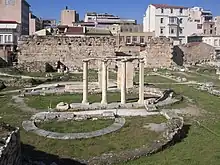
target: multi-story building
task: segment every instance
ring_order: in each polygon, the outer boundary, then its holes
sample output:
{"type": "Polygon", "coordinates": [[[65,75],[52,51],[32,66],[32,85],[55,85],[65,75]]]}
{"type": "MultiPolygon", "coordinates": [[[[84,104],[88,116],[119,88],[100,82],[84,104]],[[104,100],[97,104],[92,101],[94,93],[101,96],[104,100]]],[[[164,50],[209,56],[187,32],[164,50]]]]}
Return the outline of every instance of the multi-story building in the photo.
{"type": "Polygon", "coordinates": [[[18,38],[20,35],[21,28],[20,24],[15,21],[1,21],[0,19],[0,49],[4,50],[15,51],[17,46],[17,42],[18,38]]]}
{"type": "Polygon", "coordinates": [[[124,19],[117,16],[115,16],[111,14],[103,13],[105,14],[99,14],[95,12],[90,12],[92,13],[86,13],[85,15],[84,22],[93,22],[97,24],[109,25],[116,24],[136,24],[137,22],[136,20],[132,19],[124,19]]]}
{"type": "Polygon", "coordinates": [[[216,16],[214,19],[215,25],[215,29],[216,35],[220,35],[220,16],[216,16]]]}
{"type": "Polygon", "coordinates": [[[26,0],[1,0],[0,7],[0,20],[9,20],[19,22],[17,23],[21,24],[21,34],[24,35],[29,35],[29,10],[30,6],[26,0]]]}
{"type": "Polygon", "coordinates": [[[73,26],[73,22],[74,23],[79,21],[79,14],[74,10],[69,10],[67,6],[66,9],[61,11],[61,20],[60,25],[64,25],[73,26]]]}
{"type": "Polygon", "coordinates": [[[42,22],[38,17],[34,15],[30,12],[29,15],[29,35],[33,35],[36,31],[38,31],[42,29],[42,22]]]}
{"type": "Polygon", "coordinates": [[[147,9],[144,17],[143,24],[143,31],[146,32],[155,32],[155,36],[163,36],[172,38],[174,40],[174,44],[184,43],[188,42],[186,41],[186,37],[188,34],[188,30],[187,23],[188,19],[189,11],[187,7],[179,6],[175,6],[160,4],[150,4],[147,9]]]}
{"type": "Polygon", "coordinates": [[[56,19],[41,19],[42,28],[44,29],[45,28],[53,28],[57,26],[56,19]]]}

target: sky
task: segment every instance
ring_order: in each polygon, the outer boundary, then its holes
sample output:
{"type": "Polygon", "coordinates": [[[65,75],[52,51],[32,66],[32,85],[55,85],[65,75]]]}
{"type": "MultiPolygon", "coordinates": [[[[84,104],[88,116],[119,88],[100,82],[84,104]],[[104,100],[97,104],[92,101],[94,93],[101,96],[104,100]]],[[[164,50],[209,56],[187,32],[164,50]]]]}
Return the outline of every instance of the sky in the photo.
{"type": "Polygon", "coordinates": [[[135,0],[80,0],[27,0],[31,6],[31,10],[36,16],[44,18],[51,18],[55,19],[60,20],[60,11],[66,7],[67,5],[69,9],[76,10],[79,14],[81,19],[83,19],[86,12],[92,12],[94,11],[98,13],[108,13],[116,15],[124,18],[137,19],[138,23],[142,23],[143,16],[146,9],[148,5],[152,3],[161,4],[179,5],[188,7],[197,6],[203,7],[203,8],[211,10],[214,16],[220,15],[220,0],[135,0]]]}

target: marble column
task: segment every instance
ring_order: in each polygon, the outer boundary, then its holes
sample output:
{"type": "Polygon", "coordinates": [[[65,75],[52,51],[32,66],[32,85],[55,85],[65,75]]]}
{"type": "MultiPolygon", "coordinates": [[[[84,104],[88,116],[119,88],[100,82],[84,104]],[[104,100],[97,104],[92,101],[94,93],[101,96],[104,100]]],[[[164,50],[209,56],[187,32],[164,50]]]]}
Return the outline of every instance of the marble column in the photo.
{"type": "Polygon", "coordinates": [[[126,63],[127,61],[126,60],[122,60],[121,63],[121,104],[126,104],[126,63]]]}
{"type": "Polygon", "coordinates": [[[88,62],[90,61],[86,60],[83,60],[83,98],[82,103],[84,104],[88,104],[89,103],[88,100],[88,62]]]}
{"type": "Polygon", "coordinates": [[[142,60],[140,60],[139,65],[139,98],[138,103],[140,104],[144,104],[144,61],[142,60]]]}
{"type": "Polygon", "coordinates": [[[101,104],[107,104],[107,84],[108,86],[107,81],[108,77],[107,76],[107,60],[103,60],[102,63],[102,99],[101,104]]]}

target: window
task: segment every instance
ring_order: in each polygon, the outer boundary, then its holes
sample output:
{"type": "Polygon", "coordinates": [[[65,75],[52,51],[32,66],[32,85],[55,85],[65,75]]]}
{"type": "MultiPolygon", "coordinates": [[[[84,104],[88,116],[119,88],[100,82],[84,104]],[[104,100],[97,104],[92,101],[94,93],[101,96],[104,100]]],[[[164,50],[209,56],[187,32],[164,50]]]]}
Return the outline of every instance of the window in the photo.
{"type": "Polygon", "coordinates": [[[130,32],[132,32],[132,28],[130,28],[130,32]]]}
{"type": "Polygon", "coordinates": [[[180,25],[181,24],[183,23],[183,19],[181,17],[179,20],[180,25]]]}
{"type": "Polygon", "coordinates": [[[0,43],[3,43],[3,35],[0,35],[0,43]]]}
{"type": "Polygon", "coordinates": [[[174,28],[170,28],[169,30],[170,34],[174,34],[174,30],[175,32],[174,28]]]}
{"type": "Polygon", "coordinates": [[[197,24],[197,29],[202,29],[202,24],[197,24]]]}
{"type": "Polygon", "coordinates": [[[164,21],[163,17],[162,19],[161,17],[160,22],[163,23],[164,21]]]}
{"type": "Polygon", "coordinates": [[[8,35],[8,42],[12,42],[12,38],[11,35],[8,35]]]}
{"type": "Polygon", "coordinates": [[[15,5],[15,0],[5,0],[5,5],[15,5]]]}
{"type": "Polygon", "coordinates": [[[204,31],[204,34],[206,34],[206,28],[204,31]]]}
{"type": "Polygon", "coordinates": [[[145,39],[144,36],[141,36],[140,39],[140,43],[143,43],[141,44],[145,43],[145,39]]]}
{"type": "Polygon", "coordinates": [[[183,29],[181,28],[179,30],[181,31],[179,31],[181,35],[183,33],[183,29]]]}
{"type": "Polygon", "coordinates": [[[214,41],[214,46],[218,46],[218,40],[216,38],[214,41]]]}
{"type": "Polygon", "coordinates": [[[131,43],[131,36],[126,36],[126,43],[131,43]]]}
{"type": "Polygon", "coordinates": [[[175,17],[170,17],[169,20],[170,25],[171,24],[175,23],[176,20],[175,17]]]}
{"type": "Polygon", "coordinates": [[[164,13],[164,9],[161,9],[161,13],[164,13]]]}
{"type": "Polygon", "coordinates": [[[120,36],[120,42],[124,42],[124,36],[120,36]]]}
{"type": "Polygon", "coordinates": [[[213,25],[211,23],[210,28],[213,28],[213,25]]]}
{"type": "Polygon", "coordinates": [[[183,9],[181,7],[180,11],[181,15],[183,13],[183,9]]]}
{"type": "Polygon", "coordinates": [[[7,35],[5,35],[4,38],[5,43],[6,43],[8,38],[7,39],[7,35]]]}
{"type": "Polygon", "coordinates": [[[133,36],[132,38],[132,42],[137,42],[137,36],[133,36]]]}
{"type": "Polygon", "coordinates": [[[164,28],[160,28],[160,34],[163,34],[164,32],[164,28]]]}
{"type": "Polygon", "coordinates": [[[210,34],[214,33],[213,32],[213,30],[210,30],[210,34]]]}
{"type": "Polygon", "coordinates": [[[172,12],[170,13],[173,13],[173,9],[169,10],[172,12]]]}

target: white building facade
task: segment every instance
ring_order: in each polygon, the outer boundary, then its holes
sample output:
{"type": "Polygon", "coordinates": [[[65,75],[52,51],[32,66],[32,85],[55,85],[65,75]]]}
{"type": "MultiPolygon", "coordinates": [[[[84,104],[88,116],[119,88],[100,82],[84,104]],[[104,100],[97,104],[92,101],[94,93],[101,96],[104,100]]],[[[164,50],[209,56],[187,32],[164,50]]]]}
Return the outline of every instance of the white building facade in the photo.
{"type": "Polygon", "coordinates": [[[202,25],[201,21],[203,20],[199,19],[201,16],[201,11],[196,12],[196,9],[191,10],[193,9],[187,7],[179,6],[175,6],[159,4],[150,4],[147,9],[143,20],[143,31],[146,32],[155,32],[155,36],[157,37],[162,36],[168,37],[173,39],[175,45],[187,43],[187,36],[189,36],[195,33],[199,34],[203,32],[202,25]],[[195,21],[198,17],[199,20],[198,22],[195,21]]]}
{"type": "Polygon", "coordinates": [[[0,49],[14,51],[16,48],[18,39],[20,35],[21,29],[21,25],[18,23],[14,21],[1,21],[0,19],[0,49]]]}

